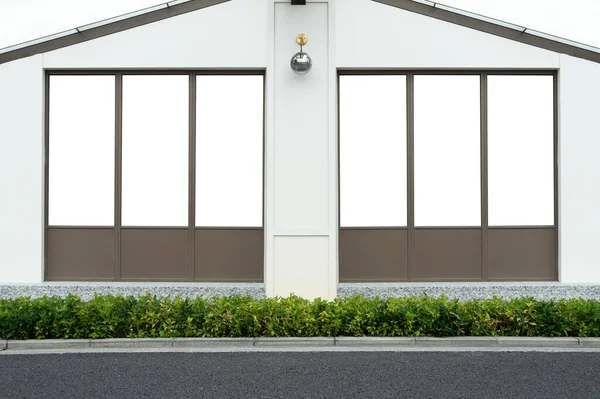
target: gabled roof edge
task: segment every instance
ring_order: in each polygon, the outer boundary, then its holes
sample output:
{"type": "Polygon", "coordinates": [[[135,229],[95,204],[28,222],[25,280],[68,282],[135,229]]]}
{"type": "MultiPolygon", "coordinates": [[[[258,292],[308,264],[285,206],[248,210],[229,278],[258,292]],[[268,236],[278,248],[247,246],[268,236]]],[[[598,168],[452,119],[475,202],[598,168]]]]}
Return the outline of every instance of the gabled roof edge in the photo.
{"type": "Polygon", "coordinates": [[[74,33],[68,33],[63,36],[29,45],[4,53],[0,53],[0,64],[59,49],[105,36],[173,17],[204,8],[231,1],[229,0],[192,0],[187,2],[171,5],[165,2],[165,7],[157,10],[147,12],[104,24],[99,25],[86,30],[74,29],[74,33]]]}
{"type": "Polygon", "coordinates": [[[519,42],[558,53],[566,54],[575,57],[598,63],[600,63],[600,52],[589,49],[583,44],[579,45],[573,41],[573,44],[566,43],[559,38],[551,35],[530,33],[528,29],[524,28],[521,30],[503,25],[499,21],[496,23],[490,21],[456,12],[449,7],[439,8],[437,3],[431,2],[431,5],[424,2],[423,3],[412,0],[373,0],[373,1],[440,20],[519,42]]]}
{"type": "MultiPolygon", "coordinates": [[[[451,7],[442,6],[437,3],[426,1],[420,2],[412,0],[371,0],[376,2],[483,32],[551,51],[565,54],[600,64],[600,51],[595,51],[589,46],[572,42],[567,43],[554,36],[545,34],[535,34],[530,30],[525,28],[521,30],[515,25],[490,22],[490,20],[453,11],[451,7]]],[[[229,0],[185,0],[181,3],[170,5],[179,1],[166,3],[164,8],[102,24],[86,30],[73,29],[58,37],[43,41],[37,41],[33,44],[24,46],[4,53],[0,53],[0,64],[55,50],[123,31],[204,8],[231,1],[229,0]]]]}

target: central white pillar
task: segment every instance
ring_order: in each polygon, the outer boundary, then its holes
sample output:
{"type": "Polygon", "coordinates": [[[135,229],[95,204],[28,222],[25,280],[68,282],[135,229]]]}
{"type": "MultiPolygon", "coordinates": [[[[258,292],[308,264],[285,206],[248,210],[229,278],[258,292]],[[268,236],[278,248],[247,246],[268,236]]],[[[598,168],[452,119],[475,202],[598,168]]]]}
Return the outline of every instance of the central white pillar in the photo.
{"type": "Polygon", "coordinates": [[[293,293],[302,297],[331,299],[336,296],[338,279],[337,266],[337,173],[336,74],[333,48],[332,1],[311,2],[303,6],[291,6],[290,1],[282,2],[269,0],[269,20],[273,22],[269,32],[269,59],[267,63],[266,198],[265,282],[268,296],[287,296],[293,293]],[[295,40],[299,32],[308,35],[308,44],[303,48],[313,60],[313,69],[307,75],[297,75],[290,69],[290,58],[300,49],[295,40]]]}

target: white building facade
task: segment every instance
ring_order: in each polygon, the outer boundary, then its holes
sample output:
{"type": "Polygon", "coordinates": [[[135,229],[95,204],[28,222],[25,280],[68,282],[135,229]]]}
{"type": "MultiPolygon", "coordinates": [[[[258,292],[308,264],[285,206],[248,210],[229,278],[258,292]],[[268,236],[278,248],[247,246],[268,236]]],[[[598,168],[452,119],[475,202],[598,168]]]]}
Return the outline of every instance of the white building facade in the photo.
{"type": "Polygon", "coordinates": [[[600,284],[600,256],[595,245],[600,239],[600,159],[595,154],[600,142],[596,111],[600,105],[600,54],[593,48],[421,2],[406,0],[319,0],[298,6],[280,0],[177,1],[134,15],[78,29],[47,40],[6,49],[0,55],[0,284],[60,282],[127,282],[256,283],[270,296],[336,297],[340,281],[366,284],[428,282],[553,282],[559,284],[600,284]],[[290,70],[290,57],[300,49],[295,37],[302,32],[309,38],[303,49],[314,62],[310,72],[301,76],[290,70]]]}

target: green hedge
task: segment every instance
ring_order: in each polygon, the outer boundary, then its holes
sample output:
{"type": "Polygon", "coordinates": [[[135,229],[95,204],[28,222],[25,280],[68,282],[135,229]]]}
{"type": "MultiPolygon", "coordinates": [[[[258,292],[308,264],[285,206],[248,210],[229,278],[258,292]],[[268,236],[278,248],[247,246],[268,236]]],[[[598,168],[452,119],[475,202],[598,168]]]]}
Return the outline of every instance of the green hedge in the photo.
{"type": "Polygon", "coordinates": [[[600,337],[600,301],[579,299],[542,301],[526,298],[507,301],[501,299],[464,301],[426,297],[375,299],[355,297],[330,301],[318,300],[310,301],[297,297],[255,300],[242,296],[206,299],[159,298],[148,295],[137,298],[118,296],[98,296],[86,302],[76,296],[60,297],[0,299],[0,339],[7,339],[163,337],[250,337],[373,336],[536,336],[559,337],[563,336],[600,337]]]}

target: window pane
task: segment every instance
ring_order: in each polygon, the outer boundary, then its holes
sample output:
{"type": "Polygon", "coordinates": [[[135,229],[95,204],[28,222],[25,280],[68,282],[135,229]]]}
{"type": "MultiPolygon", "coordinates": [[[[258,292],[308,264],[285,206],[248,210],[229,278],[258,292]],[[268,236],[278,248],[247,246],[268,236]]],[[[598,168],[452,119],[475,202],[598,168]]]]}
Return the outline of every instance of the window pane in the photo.
{"type": "Polygon", "coordinates": [[[415,226],[479,226],[481,222],[480,163],[480,76],[415,76],[415,226]]]}
{"type": "Polygon", "coordinates": [[[196,226],[262,226],[263,188],[263,76],[197,76],[196,175],[196,226]]]}
{"type": "Polygon", "coordinates": [[[114,192],[115,82],[114,76],[50,76],[49,153],[49,225],[60,225],[114,226],[114,192]]]}
{"type": "Polygon", "coordinates": [[[122,203],[122,224],[128,226],[188,226],[188,187],[189,89],[189,76],[123,76],[122,203]]]}
{"type": "Polygon", "coordinates": [[[488,76],[488,120],[489,221],[489,225],[554,225],[554,133],[553,76],[488,76]]]}
{"type": "Polygon", "coordinates": [[[340,76],[340,186],[341,226],[407,226],[407,203],[406,106],[406,76],[340,76]]]}

